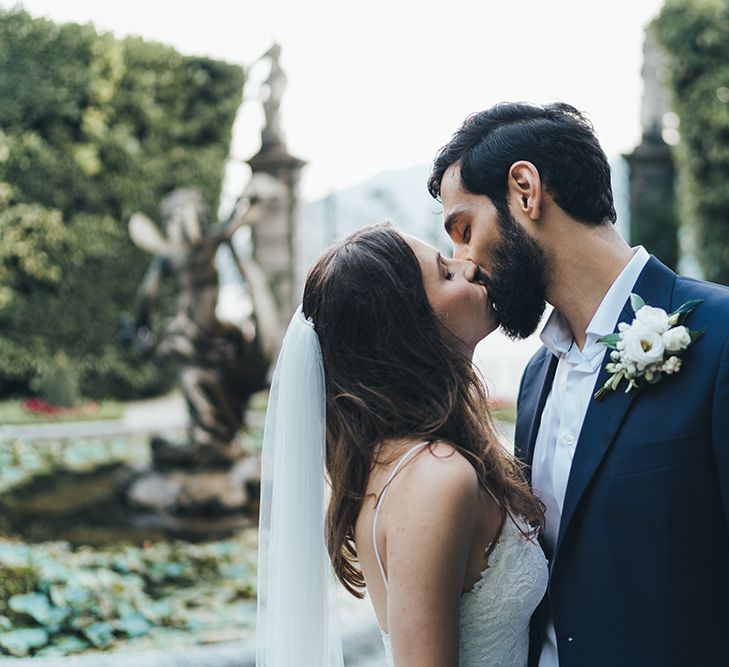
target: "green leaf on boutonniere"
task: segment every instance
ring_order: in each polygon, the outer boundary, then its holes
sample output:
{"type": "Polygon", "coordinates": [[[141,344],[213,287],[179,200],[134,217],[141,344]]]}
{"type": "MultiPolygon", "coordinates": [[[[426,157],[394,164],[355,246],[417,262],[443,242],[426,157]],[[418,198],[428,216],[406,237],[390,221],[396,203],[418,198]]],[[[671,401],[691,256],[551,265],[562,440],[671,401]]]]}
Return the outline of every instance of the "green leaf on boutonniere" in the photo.
{"type": "Polygon", "coordinates": [[[620,339],[620,333],[614,333],[602,337],[598,339],[598,342],[603,344],[612,349],[617,349],[617,344],[620,339]]]}
{"type": "Polygon", "coordinates": [[[671,326],[682,325],[686,318],[699,304],[703,302],[703,299],[694,299],[696,300],[691,300],[683,304],[669,316],[669,321],[671,326]]]}
{"type": "Polygon", "coordinates": [[[700,338],[706,331],[705,327],[704,329],[693,331],[689,331],[689,334],[691,339],[691,343],[695,342],[698,338],[700,338]]]}
{"type": "Polygon", "coordinates": [[[631,292],[630,299],[631,307],[636,314],[640,309],[646,305],[644,300],[637,294],[631,292]]]}
{"type": "Polygon", "coordinates": [[[609,379],[594,395],[594,399],[598,401],[601,400],[604,395],[611,389],[610,383],[609,379]]]}
{"type": "Polygon", "coordinates": [[[687,302],[681,305],[674,313],[688,313],[695,309],[699,304],[703,302],[703,299],[695,299],[687,302]]]}

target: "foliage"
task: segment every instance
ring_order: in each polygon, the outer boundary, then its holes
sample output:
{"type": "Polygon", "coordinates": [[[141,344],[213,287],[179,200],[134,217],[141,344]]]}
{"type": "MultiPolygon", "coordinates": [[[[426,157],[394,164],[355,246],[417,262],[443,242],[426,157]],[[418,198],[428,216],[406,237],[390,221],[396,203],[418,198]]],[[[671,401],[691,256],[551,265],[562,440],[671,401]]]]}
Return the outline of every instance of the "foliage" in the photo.
{"type": "Polygon", "coordinates": [[[687,222],[695,230],[698,257],[708,280],[729,284],[729,2],[725,0],[669,0],[650,27],[667,53],[674,108],[680,119],[681,142],[677,151],[682,208],[687,222]]]}
{"type": "Polygon", "coordinates": [[[41,372],[39,380],[39,394],[49,404],[62,407],[73,407],[78,404],[80,398],[78,373],[68,357],[63,351],[59,350],[51,360],[47,361],[41,372]]]}
{"type": "Polygon", "coordinates": [[[28,545],[8,540],[0,540],[0,589],[14,594],[0,597],[0,651],[14,656],[37,655],[62,655],[92,649],[113,648],[116,644],[173,628],[198,634],[220,625],[250,626],[255,612],[255,531],[248,530],[229,540],[199,544],[183,542],[147,544],[141,547],[122,545],[102,552],[83,547],[75,550],[63,542],[28,545]],[[7,581],[16,582],[20,577],[17,572],[25,573],[24,585],[10,589],[7,581]]]}
{"type": "Polygon", "coordinates": [[[216,211],[234,117],[242,95],[243,72],[240,67],[204,58],[183,56],[168,47],[134,38],[118,40],[87,25],[56,25],[18,9],[0,10],[0,332],[0,396],[25,393],[43,361],[63,349],[78,369],[81,392],[89,398],[112,397],[125,399],[158,393],[171,385],[172,372],[121,348],[117,340],[120,312],[133,310],[136,293],[150,258],[132,245],[126,228],[130,215],[138,210],[155,219],[160,199],[176,186],[200,187],[210,211],[216,211]]]}

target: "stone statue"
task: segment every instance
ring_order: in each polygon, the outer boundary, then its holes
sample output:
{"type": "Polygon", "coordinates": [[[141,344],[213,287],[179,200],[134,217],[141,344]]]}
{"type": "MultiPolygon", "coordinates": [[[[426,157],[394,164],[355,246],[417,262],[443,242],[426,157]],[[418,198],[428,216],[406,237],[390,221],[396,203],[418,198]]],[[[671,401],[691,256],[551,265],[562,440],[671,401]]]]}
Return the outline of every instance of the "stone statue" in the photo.
{"type": "Polygon", "coordinates": [[[260,60],[267,59],[271,62],[268,76],[264,83],[267,89],[267,95],[263,102],[266,124],[262,131],[262,151],[278,148],[285,150],[285,143],[281,127],[280,110],[281,101],[286,87],[287,79],[279,61],[281,50],[280,44],[275,43],[262,55],[260,60]]]}
{"type": "Polygon", "coordinates": [[[255,175],[227,222],[210,225],[199,191],[189,188],[176,189],[164,198],[161,208],[164,236],[150,219],[140,213],[134,214],[129,221],[130,235],[137,246],[155,255],[140,288],[135,326],[140,347],[144,352],[161,357],[174,357],[182,363],[180,383],[190,414],[188,443],[176,445],[159,438],[153,440],[153,459],[155,469],[189,467],[227,467],[242,457],[244,452],[236,436],[243,425],[245,407],[251,395],[266,387],[268,370],[278,347],[281,328],[273,296],[261,269],[253,259],[241,256],[230,241],[234,233],[243,226],[264,219],[282,195],[283,186],[269,175],[255,175]],[[228,244],[247,284],[252,301],[254,326],[252,334],[217,318],[218,284],[215,256],[220,244],[228,244]],[[176,314],[156,333],[151,329],[151,316],[162,281],[169,274],[177,280],[176,314]]]}

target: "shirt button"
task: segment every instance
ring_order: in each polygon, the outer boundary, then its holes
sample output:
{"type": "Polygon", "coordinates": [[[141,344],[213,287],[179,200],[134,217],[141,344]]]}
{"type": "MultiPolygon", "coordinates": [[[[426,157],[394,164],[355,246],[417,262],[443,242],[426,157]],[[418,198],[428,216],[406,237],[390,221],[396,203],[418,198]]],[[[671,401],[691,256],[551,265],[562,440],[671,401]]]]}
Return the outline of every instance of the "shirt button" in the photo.
{"type": "Polygon", "coordinates": [[[572,642],[573,641],[573,637],[568,637],[568,642],[572,642]]]}
{"type": "Polygon", "coordinates": [[[571,446],[575,443],[575,439],[573,435],[574,434],[568,433],[564,436],[564,441],[565,441],[567,445],[571,446]]]}

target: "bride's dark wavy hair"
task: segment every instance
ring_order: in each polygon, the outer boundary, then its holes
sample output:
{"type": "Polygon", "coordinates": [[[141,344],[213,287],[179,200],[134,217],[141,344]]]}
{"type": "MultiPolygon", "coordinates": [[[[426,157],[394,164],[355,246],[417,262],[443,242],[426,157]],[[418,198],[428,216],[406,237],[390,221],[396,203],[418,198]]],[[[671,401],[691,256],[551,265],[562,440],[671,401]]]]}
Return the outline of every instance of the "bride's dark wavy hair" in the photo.
{"type": "Polygon", "coordinates": [[[536,530],[543,524],[543,509],[524,481],[521,466],[499,443],[493,432],[484,386],[470,359],[458,352],[441,327],[427,298],[419,264],[411,247],[388,222],[361,229],[325,251],[310,270],[304,291],[303,313],[312,319],[321,344],[326,380],[326,463],[331,491],[327,514],[327,545],[336,576],[353,596],[361,598],[366,584],[359,565],[353,533],[370,475],[383,442],[395,439],[448,441],[472,463],[481,484],[492,491],[510,512],[524,516],[536,530]]]}

